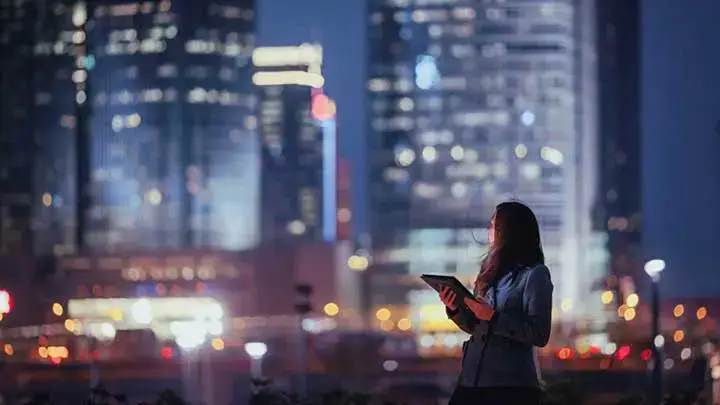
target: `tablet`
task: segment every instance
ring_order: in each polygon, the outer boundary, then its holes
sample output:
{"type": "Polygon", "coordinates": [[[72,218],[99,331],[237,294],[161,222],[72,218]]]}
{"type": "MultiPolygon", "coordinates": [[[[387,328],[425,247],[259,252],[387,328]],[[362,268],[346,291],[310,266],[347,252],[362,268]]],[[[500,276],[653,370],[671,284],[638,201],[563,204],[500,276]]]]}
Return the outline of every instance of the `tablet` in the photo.
{"type": "Polygon", "coordinates": [[[447,286],[454,291],[461,303],[465,297],[469,297],[475,299],[474,295],[457,279],[453,276],[443,275],[423,274],[420,278],[438,292],[440,292],[443,286],[447,286]]]}

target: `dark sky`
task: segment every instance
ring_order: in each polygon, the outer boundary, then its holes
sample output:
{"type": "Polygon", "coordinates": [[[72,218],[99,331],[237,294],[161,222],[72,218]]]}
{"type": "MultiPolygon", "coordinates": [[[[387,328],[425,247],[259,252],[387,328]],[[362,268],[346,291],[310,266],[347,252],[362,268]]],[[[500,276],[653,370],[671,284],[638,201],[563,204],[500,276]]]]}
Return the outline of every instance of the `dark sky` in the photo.
{"type": "Polygon", "coordinates": [[[361,196],[365,193],[364,159],[365,147],[364,75],[365,37],[365,0],[256,0],[258,15],[258,46],[297,45],[303,42],[318,42],[324,47],[324,62],[323,69],[326,80],[325,91],[338,102],[338,126],[340,141],[340,155],[350,161],[352,173],[352,187],[353,225],[356,231],[362,231],[361,225],[364,221],[364,202],[361,196]]]}
{"type": "Polygon", "coordinates": [[[642,23],[643,58],[642,75],[643,172],[644,238],[647,256],[663,257],[668,262],[662,286],[664,294],[674,296],[720,296],[720,155],[720,39],[720,0],[679,1],[675,0],[644,0],[642,23]]]}
{"type": "MultiPolygon", "coordinates": [[[[689,2],[674,0],[642,0],[642,99],[644,243],[647,257],[662,257],[668,262],[663,285],[665,294],[676,296],[720,296],[720,148],[720,0],[696,0],[689,2]]],[[[313,41],[321,43],[325,50],[325,71],[328,93],[338,101],[341,154],[350,159],[353,171],[353,201],[356,224],[363,222],[364,166],[365,113],[363,102],[364,65],[364,0],[258,0],[258,44],[263,45],[285,45],[313,41]]]]}

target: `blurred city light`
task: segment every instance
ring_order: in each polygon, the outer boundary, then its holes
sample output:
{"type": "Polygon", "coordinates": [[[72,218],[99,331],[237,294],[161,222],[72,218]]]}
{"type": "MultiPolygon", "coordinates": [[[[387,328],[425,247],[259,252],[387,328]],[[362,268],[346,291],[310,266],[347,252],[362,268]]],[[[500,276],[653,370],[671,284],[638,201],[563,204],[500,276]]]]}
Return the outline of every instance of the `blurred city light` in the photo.
{"type": "Polygon", "coordinates": [[[390,319],[391,315],[391,311],[388,309],[383,307],[383,308],[378,309],[376,312],[376,318],[381,321],[386,321],[390,319]]]}
{"type": "Polygon", "coordinates": [[[629,307],[633,308],[637,306],[639,302],[639,298],[638,294],[634,293],[631,294],[626,297],[626,303],[629,307]]]}
{"type": "Polygon", "coordinates": [[[657,279],[665,268],[665,262],[660,259],[654,259],[646,262],[644,266],[645,271],[653,280],[657,279]]]}
{"type": "Polygon", "coordinates": [[[52,304],[52,311],[54,315],[58,316],[62,316],[64,312],[64,310],[63,306],[59,303],[56,302],[52,304]]]}
{"type": "Polygon", "coordinates": [[[685,332],[683,330],[679,329],[673,333],[673,341],[677,343],[678,343],[684,340],[685,336],[685,332]]]}
{"type": "Polygon", "coordinates": [[[692,349],[688,347],[684,348],[683,348],[680,355],[682,360],[688,360],[692,355],[692,349]]]}
{"type": "Polygon", "coordinates": [[[244,345],[244,348],[247,354],[254,359],[261,359],[267,352],[267,345],[262,342],[249,342],[244,345]]]}
{"type": "Polygon", "coordinates": [[[11,356],[15,354],[14,348],[12,344],[6,343],[3,348],[5,354],[9,356],[11,356]]]}
{"type": "Polygon", "coordinates": [[[351,255],[348,259],[347,263],[349,268],[356,271],[362,271],[366,270],[369,264],[369,261],[367,257],[358,255],[351,255]]]}
{"type": "Polygon", "coordinates": [[[412,323],[410,319],[406,318],[399,319],[397,325],[399,330],[405,331],[410,330],[412,326],[412,323]]]}
{"type": "Polygon", "coordinates": [[[221,338],[213,338],[211,341],[211,345],[214,350],[219,351],[223,350],[225,348],[225,344],[223,339],[221,338]]]}
{"type": "Polygon", "coordinates": [[[611,303],[612,302],[614,298],[614,293],[608,289],[601,294],[601,302],[606,305],[611,303]]]}
{"type": "Polygon", "coordinates": [[[680,304],[677,304],[673,309],[673,315],[677,318],[681,317],[684,313],[685,311],[684,305],[680,304]]]}
{"type": "Polygon", "coordinates": [[[8,314],[12,310],[13,306],[13,300],[11,294],[6,290],[0,290],[0,314],[8,314]]]}
{"type": "Polygon", "coordinates": [[[636,310],[633,308],[627,308],[624,313],[623,316],[626,321],[632,321],[636,316],[636,310]]]}
{"type": "Polygon", "coordinates": [[[699,307],[696,312],[696,316],[698,320],[700,320],[704,319],[707,315],[707,308],[703,306],[704,307],[699,307]]]}
{"type": "Polygon", "coordinates": [[[628,345],[623,345],[616,351],[615,355],[618,360],[622,361],[626,359],[631,353],[631,347],[628,345]]]}
{"type": "Polygon", "coordinates": [[[386,371],[391,372],[397,370],[399,366],[398,362],[394,360],[387,360],[383,362],[383,369],[386,371]]]}
{"type": "Polygon", "coordinates": [[[323,309],[325,313],[329,316],[334,316],[338,315],[339,311],[339,307],[336,303],[330,302],[325,305],[323,309]]]}
{"type": "Polygon", "coordinates": [[[153,319],[152,309],[149,301],[143,298],[134,303],[131,308],[131,314],[135,322],[142,324],[150,324],[153,319]]]}
{"type": "Polygon", "coordinates": [[[665,343],[665,339],[663,335],[657,334],[659,335],[656,335],[653,341],[654,346],[659,349],[660,349],[663,347],[665,343]]]}

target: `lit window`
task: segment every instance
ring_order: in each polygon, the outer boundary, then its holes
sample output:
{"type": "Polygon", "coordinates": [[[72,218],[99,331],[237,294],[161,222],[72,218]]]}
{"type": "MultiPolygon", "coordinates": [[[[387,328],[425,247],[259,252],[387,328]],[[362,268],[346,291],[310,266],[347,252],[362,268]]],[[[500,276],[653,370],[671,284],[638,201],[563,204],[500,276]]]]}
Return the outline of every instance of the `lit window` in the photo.
{"type": "Polygon", "coordinates": [[[451,148],[450,153],[451,156],[454,160],[459,161],[463,160],[464,156],[465,156],[465,152],[464,148],[460,145],[456,145],[451,148]]]}
{"type": "Polygon", "coordinates": [[[540,153],[541,158],[557,166],[562,164],[564,158],[562,152],[557,149],[547,146],[543,146],[540,153]]]}
{"type": "Polygon", "coordinates": [[[415,69],[415,83],[418,88],[425,90],[431,89],[439,84],[440,80],[440,73],[437,67],[435,57],[428,55],[421,55],[417,57],[415,69]]]}
{"type": "Polygon", "coordinates": [[[369,80],[368,81],[368,89],[373,92],[379,92],[386,91],[390,90],[390,81],[386,79],[371,79],[369,80]]]}
{"type": "Polygon", "coordinates": [[[430,163],[434,162],[437,158],[437,151],[435,147],[433,146],[425,146],[423,149],[422,154],[423,158],[426,162],[430,163]]]}

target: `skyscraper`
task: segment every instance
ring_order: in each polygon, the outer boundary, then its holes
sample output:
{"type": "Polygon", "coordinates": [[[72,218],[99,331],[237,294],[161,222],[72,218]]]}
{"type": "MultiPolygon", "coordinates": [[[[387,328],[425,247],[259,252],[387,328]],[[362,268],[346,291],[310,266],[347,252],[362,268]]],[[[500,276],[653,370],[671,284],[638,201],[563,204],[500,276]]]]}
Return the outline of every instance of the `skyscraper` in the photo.
{"type": "Polygon", "coordinates": [[[286,240],[292,237],[313,240],[335,240],[337,218],[336,199],[337,147],[335,123],[335,104],[322,90],[324,79],[321,72],[323,58],[322,47],[318,45],[303,44],[298,46],[258,47],[253,54],[254,68],[253,83],[258,86],[259,98],[259,125],[262,155],[262,239],[268,241],[286,240]]]}
{"type": "MultiPolygon", "coordinates": [[[[370,223],[373,240],[373,272],[381,282],[371,283],[371,303],[398,303],[407,298],[399,292],[411,290],[420,272],[451,272],[468,281],[474,278],[486,243],[486,225],[496,203],[515,198],[528,204],[539,218],[546,255],[556,288],[554,296],[557,313],[562,317],[591,313],[597,305],[583,298],[604,272],[603,235],[591,232],[591,209],[596,187],[595,46],[593,1],[490,1],[486,2],[433,0],[371,0],[368,9],[369,60],[367,85],[370,121],[370,223]],[[385,283],[396,274],[395,283],[385,283]]],[[[412,292],[409,296],[413,302],[437,302],[436,297],[419,298],[425,293],[412,292]]]]}
{"type": "MultiPolygon", "coordinates": [[[[38,152],[32,154],[32,238],[38,251],[59,253],[72,249],[77,241],[83,249],[112,250],[151,248],[212,247],[238,249],[253,246],[259,239],[259,146],[256,133],[255,100],[250,82],[250,58],[254,42],[254,12],[252,0],[193,2],[108,1],[86,2],[76,1],[28,2],[6,6],[12,23],[7,30],[29,44],[21,49],[15,42],[6,45],[27,58],[23,62],[35,69],[25,73],[35,106],[13,102],[19,108],[30,108],[37,120],[21,128],[34,134],[38,152]]],[[[3,130],[3,140],[12,134],[3,130]]]]}
{"type": "Polygon", "coordinates": [[[645,278],[640,261],[644,258],[640,251],[641,227],[641,151],[639,90],[640,86],[639,64],[640,54],[640,6],[639,1],[627,1],[611,0],[598,2],[598,74],[600,84],[598,88],[600,121],[599,134],[601,155],[600,164],[600,190],[598,197],[597,229],[607,229],[612,273],[619,275],[629,275],[640,270],[639,276],[645,278]]]}

